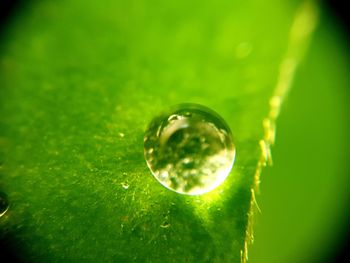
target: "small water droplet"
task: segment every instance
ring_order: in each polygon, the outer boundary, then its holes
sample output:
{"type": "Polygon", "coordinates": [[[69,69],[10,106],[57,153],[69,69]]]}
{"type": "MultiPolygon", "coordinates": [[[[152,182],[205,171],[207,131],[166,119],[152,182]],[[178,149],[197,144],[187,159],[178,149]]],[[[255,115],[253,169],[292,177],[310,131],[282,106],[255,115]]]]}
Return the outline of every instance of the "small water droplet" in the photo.
{"type": "Polygon", "coordinates": [[[121,132],[118,133],[121,138],[124,138],[125,134],[121,132]]]}
{"type": "Polygon", "coordinates": [[[170,227],[170,223],[166,221],[164,222],[159,226],[162,228],[169,228],[170,227]]]}
{"type": "Polygon", "coordinates": [[[129,184],[126,182],[122,182],[121,185],[124,189],[128,189],[129,188],[129,184]]]}
{"type": "Polygon", "coordinates": [[[237,58],[242,59],[248,57],[252,51],[252,44],[248,42],[241,42],[236,48],[236,54],[237,58]]]}
{"type": "Polygon", "coordinates": [[[216,113],[205,107],[194,104],[184,104],[178,106],[172,110],[154,119],[149,126],[145,134],[144,141],[144,152],[146,161],[151,171],[157,180],[164,186],[169,189],[179,193],[193,195],[202,194],[212,190],[222,183],[227,177],[232,167],[235,156],[235,147],[230,129],[223,119],[216,113]]]}
{"type": "Polygon", "coordinates": [[[9,203],[8,198],[6,194],[2,192],[0,192],[0,217],[2,217],[7,211],[9,207],[9,203]]]}

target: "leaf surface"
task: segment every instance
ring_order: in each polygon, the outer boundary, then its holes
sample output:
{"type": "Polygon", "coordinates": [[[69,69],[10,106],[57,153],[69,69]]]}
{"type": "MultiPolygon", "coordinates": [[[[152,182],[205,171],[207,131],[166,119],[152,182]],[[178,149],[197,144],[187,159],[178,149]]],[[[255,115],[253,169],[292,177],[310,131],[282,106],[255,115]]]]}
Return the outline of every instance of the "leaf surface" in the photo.
{"type": "MultiPolygon", "coordinates": [[[[290,34],[297,8],[287,2],[273,1],[269,4],[259,1],[109,1],[91,2],[76,0],[72,1],[35,1],[15,19],[4,35],[0,54],[1,116],[0,122],[1,168],[1,190],[7,194],[11,205],[9,210],[0,220],[2,236],[9,236],[26,260],[36,262],[97,262],[126,262],[131,261],[154,262],[240,262],[246,259],[246,248],[250,235],[252,204],[258,173],[266,160],[261,160],[264,149],[268,151],[270,142],[262,123],[274,108],[269,103],[271,97],[285,95],[276,93],[276,84],[281,83],[281,63],[289,58],[299,62],[299,51],[304,47],[290,34]],[[143,134],[150,120],[170,106],[184,102],[199,103],[216,111],[227,121],[235,138],[237,157],[232,171],[225,183],[210,193],[199,196],[185,196],[167,190],[154,179],[146,165],[143,155],[143,134]]],[[[291,83],[282,76],[282,83],[291,83]]],[[[271,125],[276,119],[270,117],[271,125]]]]}

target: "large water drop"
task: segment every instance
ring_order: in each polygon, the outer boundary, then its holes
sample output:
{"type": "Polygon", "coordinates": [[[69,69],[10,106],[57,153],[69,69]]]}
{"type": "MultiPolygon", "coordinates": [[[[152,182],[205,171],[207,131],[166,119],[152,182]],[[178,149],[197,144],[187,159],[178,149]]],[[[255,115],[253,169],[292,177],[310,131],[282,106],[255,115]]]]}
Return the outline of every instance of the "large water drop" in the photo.
{"type": "Polygon", "coordinates": [[[212,190],[218,186],[226,179],[229,174],[235,159],[235,147],[230,129],[223,119],[215,112],[203,106],[195,104],[184,104],[178,106],[172,110],[152,120],[145,134],[144,141],[144,152],[146,161],[151,171],[157,180],[164,186],[169,189],[182,194],[195,195],[203,194],[212,190]]]}

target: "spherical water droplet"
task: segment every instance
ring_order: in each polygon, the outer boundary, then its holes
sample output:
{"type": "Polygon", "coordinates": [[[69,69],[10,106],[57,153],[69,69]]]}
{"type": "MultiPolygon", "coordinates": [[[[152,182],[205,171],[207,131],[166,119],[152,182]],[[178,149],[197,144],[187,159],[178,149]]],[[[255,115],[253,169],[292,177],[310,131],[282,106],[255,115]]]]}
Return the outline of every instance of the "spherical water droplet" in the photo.
{"type": "Polygon", "coordinates": [[[228,126],[220,116],[208,108],[194,104],[183,104],[175,108],[169,112],[155,118],[150,124],[145,134],[144,141],[144,153],[148,166],[155,177],[162,185],[169,189],[182,194],[195,195],[202,194],[212,190],[222,183],[227,177],[232,167],[235,156],[235,148],[231,132],[228,126]]]}
{"type": "Polygon", "coordinates": [[[129,187],[129,186],[128,182],[122,182],[121,185],[124,189],[128,189],[129,187]]]}
{"type": "Polygon", "coordinates": [[[169,228],[170,227],[170,223],[169,223],[166,221],[164,222],[159,226],[162,228],[169,228]]]}
{"type": "Polygon", "coordinates": [[[2,217],[7,211],[9,207],[9,202],[6,194],[2,192],[0,192],[0,217],[2,217]]]}
{"type": "Polygon", "coordinates": [[[239,44],[236,49],[236,57],[240,59],[245,58],[250,55],[250,54],[252,50],[252,44],[248,42],[243,42],[239,44]]]}

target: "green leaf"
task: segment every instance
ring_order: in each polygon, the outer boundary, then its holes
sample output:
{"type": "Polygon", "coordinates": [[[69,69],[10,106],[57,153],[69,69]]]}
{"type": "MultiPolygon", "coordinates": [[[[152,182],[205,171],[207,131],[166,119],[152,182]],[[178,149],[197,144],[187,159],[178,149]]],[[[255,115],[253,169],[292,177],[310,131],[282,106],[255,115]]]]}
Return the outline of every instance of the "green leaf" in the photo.
{"type": "Polygon", "coordinates": [[[349,157],[348,150],[350,145],[349,136],[349,94],[348,90],[350,85],[348,44],[344,39],[339,28],[334,22],[327,10],[323,10],[320,22],[307,55],[300,66],[292,89],[277,124],[278,129],[275,147],[273,149],[274,163],[273,167],[266,169],[262,175],[261,194],[258,199],[263,214],[257,217],[255,228],[255,241],[249,252],[249,262],[256,263],[266,262],[303,263],[330,262],[342,262],[344,258],[339,258],[339,250],[346,249],[347,244],[344,238],[348,238],[349,230],[349,157]]]}
{"type": "Polygon", "coordinates": [[[153,262],[238,262],[246,260],[248,244],[251,238],[252,219],[261,169],[270,158],[270,146],[273,142],[275,121],[315,24],[315,7],[308,2],[299,8],[287,2],[274,0],[269,4],[259,1],[111,1],[91,2],[75,0],[71,1],[35,1],[13,21],[2,40],[0,83],[1,87],[0,138],[1,154],[0,189],[8,195],[10,209],[0,218],[1,236],[10,239],[26,260],[36,262],[97,262],[125,262],[130,261],[153,262]],[[236,162],[230,175],[223,185],[207,194],[196,196],[179,195],[164,188],[152,176],[143,158],[143,134],[150,120],[170,106],[184,102],[199,103],[215,110],[227,121],[234,135],[237,153],[236,162]]]}

